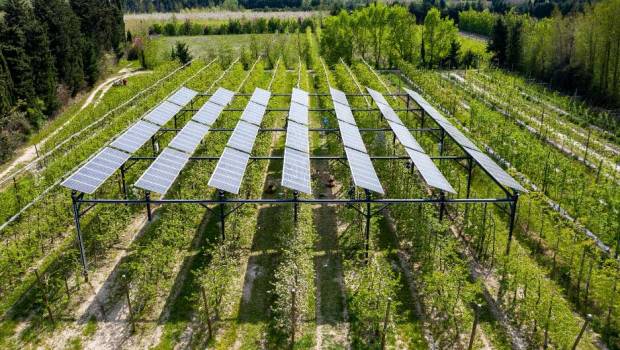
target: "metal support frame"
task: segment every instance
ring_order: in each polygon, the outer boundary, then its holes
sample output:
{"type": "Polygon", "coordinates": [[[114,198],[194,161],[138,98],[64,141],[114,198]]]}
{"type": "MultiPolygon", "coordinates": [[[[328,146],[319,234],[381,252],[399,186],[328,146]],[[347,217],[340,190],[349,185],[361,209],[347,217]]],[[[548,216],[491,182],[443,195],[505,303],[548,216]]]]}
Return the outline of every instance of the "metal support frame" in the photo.
{"type": "Polygon", "coordinates": [[[514,193],[512,197],[512,201],[509,203],[510,207],[509,229],[508,238],[505,255],[508,256],[510,253],[512,238],[516,220],[517,206],[519,195],[517,191],[516,193],[514,193]]]}
{"type": "Polygon", "coordinates": [[[125,177],[125,167],[123,163],[120,167],[119,172],[120,170],[121,184],[121,189],[123,194],[126,200],[128,198],[128,194],[125,177]]]}
{"type": "Polygon", "coordinates": [[[366,202],[366,210],[364,214],[366,220],[365,223],[365,261],[368,262],[369,255],[370,233],[371,218],[373,214],[371,211],[371,193],[369,190],[365,190],[366,202]]]}
{"type": "Polygon", "coordinates": [[[150,193],[149,191],[145,191],[145,200],[146,206],[147,218],[149,222],[152,221],[151,201],[150,197],[150,193]]]}
{"type": "Polygon", "coordinates": [[[298,201],[299,197],[299,193],[298,191],[294,191],[293,193],[294,197],[294,205],[293,203],[294,209],[294,222],[295,226],[297,226],[298,220],[298,205],[299,205],[298,201]]]}
{"type": "Polygon", "coordinates": [[[221,202],[220,207],[220,216],[221,234],[222,240],[225,240],[225,220],[226,216],[225,211],[225,202],[224,204],[225,198],[225,192],[220,190],[218,193],[218,196],[221,202]]]}
{"type": "Polygon", "coordinates": [[[85,250],[83,241],[80,222],[80,205],[81,207],[80,200],[84,197],[83,193],[78,194],[77,191],[72,191],[71,195],[72,201],[72,206],[74,217],[74,221],[77,235],[77,243],[80,254],[80,257],[83,269],[83,275],[86,281],[88,281],[88,267],[86,259],[85,250]]]}

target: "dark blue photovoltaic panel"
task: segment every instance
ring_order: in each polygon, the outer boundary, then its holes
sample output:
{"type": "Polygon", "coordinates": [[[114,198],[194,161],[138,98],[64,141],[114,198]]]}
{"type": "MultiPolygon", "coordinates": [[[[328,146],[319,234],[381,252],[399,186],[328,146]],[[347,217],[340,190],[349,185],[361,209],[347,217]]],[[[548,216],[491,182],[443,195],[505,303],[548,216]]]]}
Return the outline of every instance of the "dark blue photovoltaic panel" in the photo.
{"type": "Polygon", "coordinates": [[[308,194],[312,194],[311,183],[309,154],[305,152],[301,152],[297,150],[286,147],[284,154],[284,163],[281,184],[285,187],[308,194]]]}
{"type": "Polygon", "coordinates": [[[356,186],[382,194],[385,194],[378,178],[371,160],[368,154],[345,147],[345,151],[354,182],[356,186]]]}
{"type": "Polygon", "coordinates": [[[171,96],[168,100],[169,101],[176,104],[180,106],[184,106],[191,102],[194,97],[198,94],[197,92],[191,89],[184,87],[182,87],[171,96]]]}
{"type": "Polygon", "coordinates": [[[172,119],[177,113],[181,111],[183,107],[168,101],[164,101],[143,118],[155,124],[162,126],[172,119]]]}
{"type": "Polygon", "coordinates": [[[123,134],[109,145],[113,147],[125,151],[129,153],[133,153],[141,147],[159,130],[159,126],[146,121],[140,120],[128,129],[123,134]]]}

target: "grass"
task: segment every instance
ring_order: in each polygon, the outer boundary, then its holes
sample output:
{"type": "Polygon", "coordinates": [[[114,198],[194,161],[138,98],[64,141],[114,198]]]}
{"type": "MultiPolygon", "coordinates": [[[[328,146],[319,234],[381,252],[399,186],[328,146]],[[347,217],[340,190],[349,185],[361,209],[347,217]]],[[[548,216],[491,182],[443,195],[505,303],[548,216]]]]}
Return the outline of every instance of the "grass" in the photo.
{"type": "Polygon", "coordinates": [[[177,41],[185,42],[189,47],[191,54],[195,57],[207,57],[212,56],[226,50],[236,55],[243,47],[249,47],[253,37],[260,42],[271,39],[274,34],[240,34],[238,35],[215,35],[193,36],[162,36],[154,40],[151,44],[155,46],[154,53],[156,61],[162,61],[169,60],[171,50],[177,41]]]}

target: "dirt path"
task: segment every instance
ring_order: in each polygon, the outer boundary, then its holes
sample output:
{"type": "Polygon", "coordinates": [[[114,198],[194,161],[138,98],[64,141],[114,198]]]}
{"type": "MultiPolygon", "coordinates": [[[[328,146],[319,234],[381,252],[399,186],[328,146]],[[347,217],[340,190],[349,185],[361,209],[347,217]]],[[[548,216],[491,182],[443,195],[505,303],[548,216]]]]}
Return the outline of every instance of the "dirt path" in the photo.
{"type": "MultiPolygon", "coordinates": [[[[20,155],[15,159],[4,169],[0,173],[0,179],[3,179],[19,166],[26,163],[30,162],[35,159],[38,155],[37,149],[38,145],[45,145],[47,141],[61,131],[80,114],[76,113],[55,130],[37,144],[24,147],[15,152],[20,155]]],[[[149,71],[131,71],[124,69],[119,71],[120,75],[116,75],[107,79],[96,87],[90,94],[80,109],[80,112],[94,102],[98,104],[112,86],[114,81],[120,79],[126,79],[132,76],[149,73],[149,71]],[[99,91],[101,94],[97,97],[99,91]]]]}

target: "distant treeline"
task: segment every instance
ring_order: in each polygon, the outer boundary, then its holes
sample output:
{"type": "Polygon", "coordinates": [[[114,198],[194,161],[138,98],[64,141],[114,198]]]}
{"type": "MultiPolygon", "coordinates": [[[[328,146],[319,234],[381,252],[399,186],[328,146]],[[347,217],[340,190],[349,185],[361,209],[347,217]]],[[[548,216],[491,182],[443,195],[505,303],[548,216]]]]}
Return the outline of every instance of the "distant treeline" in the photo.
{"type": "MultiPolygon", "coordinates": [[[[585,8],[583,13],[571,13],[564,16],[558,10],[552,17],[538,20],[526,15],[520,15],[513,12],[503,15],[494,17],[492,28],[489,34],[491,39],[489,48],[493,53],[493,62],[499,66],[518,71],[541,80],[549,82],[554,86],[567,92],[588,97],[598,103],[608,104],[615,107],[620,106],[620,26],[617,21],[620,16],[620,0],[604,0],[585,8]]],[[[483,34],[487,31],[491,18],[488,13],[470,13],[465,17],[461,17],[460,26],[483,34]]]]}
{"type": "Polygon", "coordinates": [[[125,36],[123,19],[120,0],[109,1],[89,0],[5,0],[1,8],[5,15],[0,20],[0,162],[4,161],[25,137],[58,109],[61,100],[76,94],[85,85],[94,83],[100,76],[101,57],[107,50],[122,56],[125,36]]]}
{"type": "Polygon", "coordinates": [[[235,9],[240,8],[253,9],[270,8],[274,9],[283,8],[307,8],[316,7],[321,4],[320,0],[123,0],[124,9],[128,12],[177,12],[184,9],[191,8],[221,7],[229,9],[235,9]]]}
{"type": "Polygon", "coordinates": [[[308,28],[314,29],[315,24],[313,18],[297,19],[282,19],[273,17],[268,19],[263,18],[259,18],[251,20],[243,19],[230,19],[226,22],[219,24],[208,24],[206,25],[193,22],[189,19],[181,23],[174,21],[163,24],[154,24],[149,29],[149,34],[159,34],[168,36],[207,35],[216,34],[220,35],[225,34],[253,34],[294,32],[298,30],[303,33],[308,28]]]}

